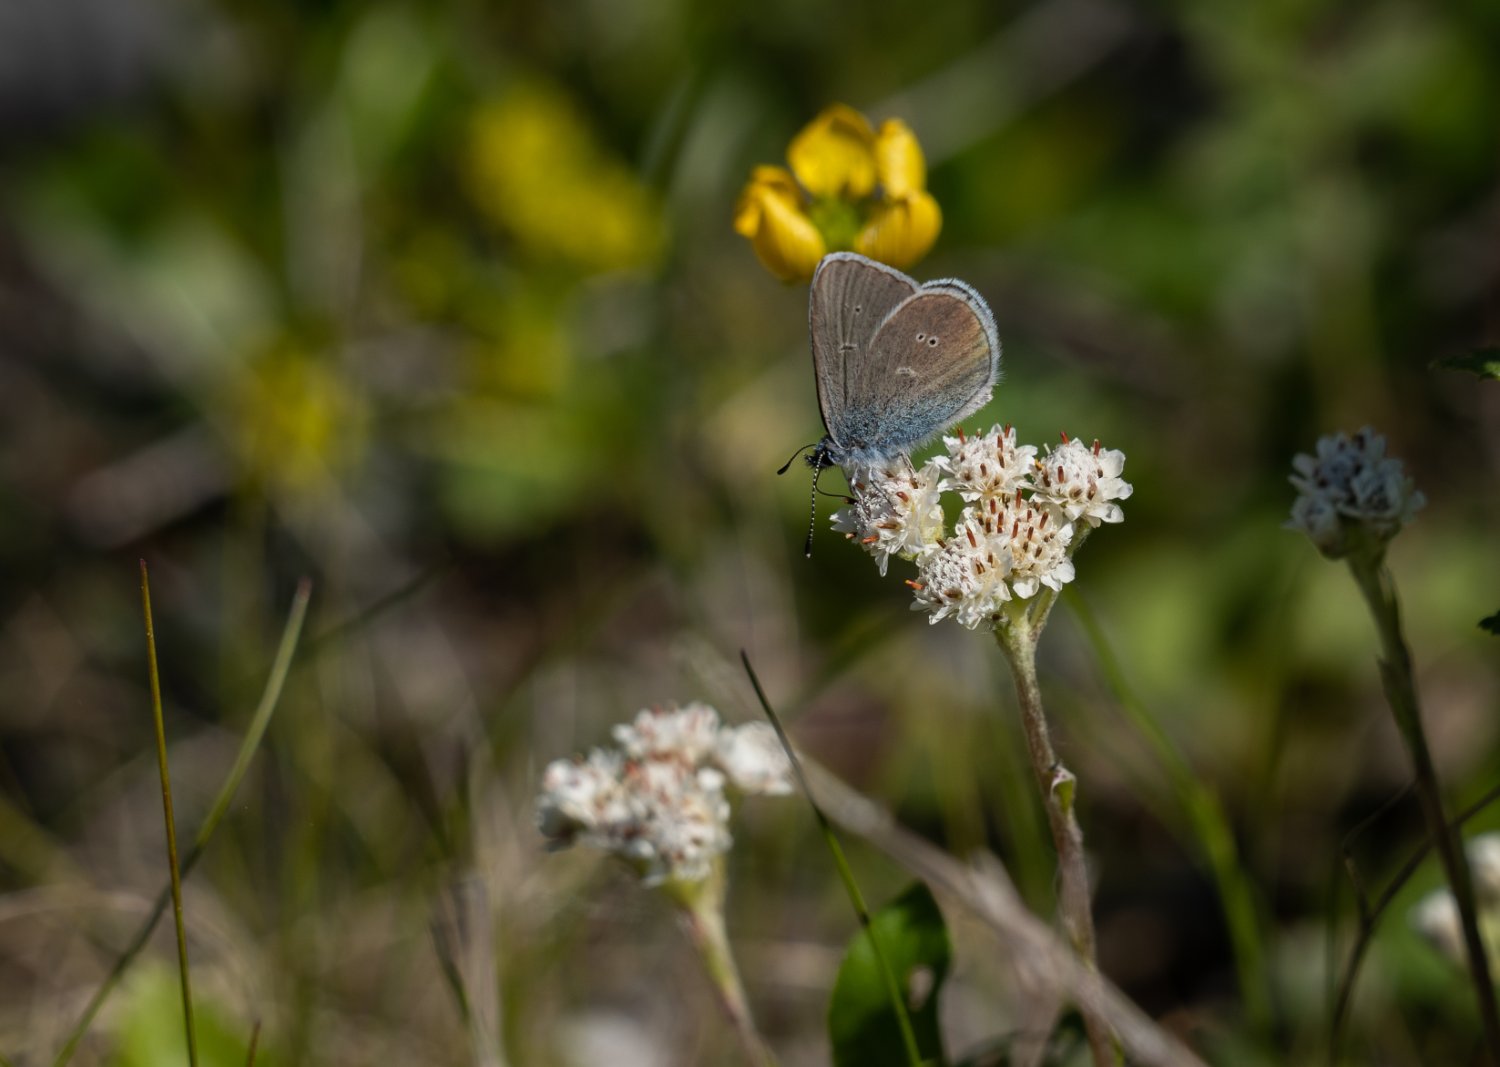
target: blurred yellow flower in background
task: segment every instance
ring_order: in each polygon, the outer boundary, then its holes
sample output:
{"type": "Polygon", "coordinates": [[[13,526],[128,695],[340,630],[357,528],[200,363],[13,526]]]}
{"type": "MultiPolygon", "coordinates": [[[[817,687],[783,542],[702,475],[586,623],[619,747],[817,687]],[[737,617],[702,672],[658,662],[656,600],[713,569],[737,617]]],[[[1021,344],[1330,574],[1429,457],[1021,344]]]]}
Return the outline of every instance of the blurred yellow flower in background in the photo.
{"type": "Polygon", "coordinates": [[[362,401],[352,387],[327,360],[286,339],[246,365],[232,386],[236,451],[247,474],[257,483],[279,491],[315,491],[325,486],[330,475],[351,465],[363,451],[366,438],[366,414],[362,401]]]}
{"type": "Polygon", "coordinates": [[[482,106],[471,119],[465,164],[470,195],[479,208],[528,249],[572,262],[586,270],[618,270],[648,266],[656,260],[663,244],[663,226],[655,199],[629,166],[606,152],[580,113],[562,93],[541,84],[523,84],[482,106]]]}
{"type": "Polygon", "coordinates": [[[776,277],[788,282],[808,280],[823,256],[830,251],[851,249],[901,269],[926,255],[941,229],[941,212],[935,199],[925,190],[926,162],[912,130],[898,118],[885,120],[877,133],[863,115],[844,104],[831,104],[793,138],[786,153],[791,170],[777,166],[756,166],[736,205],[734,229],[749,239],[761,263],[776,277]]]}

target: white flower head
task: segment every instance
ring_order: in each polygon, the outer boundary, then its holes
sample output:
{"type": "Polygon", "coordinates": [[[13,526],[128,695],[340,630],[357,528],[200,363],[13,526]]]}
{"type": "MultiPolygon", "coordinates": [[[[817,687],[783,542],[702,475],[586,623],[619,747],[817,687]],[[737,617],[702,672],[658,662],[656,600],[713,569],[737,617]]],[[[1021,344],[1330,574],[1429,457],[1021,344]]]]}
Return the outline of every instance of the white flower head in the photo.
{"type": "Polygon", "coordinates": [[[617,724],[612,731],[613,737],[625,755],[633,759],[677,760],[696,767],[713,749],[720,729],[719,715],[715,709],[700,702],[692,702],[680,708],[652,708],[639,711],[631,724],[617,724]]]}
{"type": "Polygon", "coordinates": [[[992,524],[986,523],[966,509],[953,536],[937,551],[921,562],[917,581],[910,583],[916,595],[912,609],[930,611],[929,622],[934,623],[950,615],[968,629],[994,625],[1000,616],[1003,604],[1011,599],[1012,593],[1007,581],[1012,563],[1011,555],[1003,540],[994,536],[992,524]]]}
{"type": "Polygon", "coordinates": [[[634,862],[648,886],[669,880],[693,882],[709,877],[713,861],[733,844],[728,828],[730,808],[723,791],[724,775],[710,768],[696,769],[674,761],[650,760],[626,763],[625,788],[638,802],[636,818],[618,827],[613,849],[634,862]]]}
{"type": "Polygon", "coordinates": [[[960,430],[957,436],[942,438],[949,454],[935,458],[935,464],[950,475],[941,481],[939,489],[957,491],[965,502],[1006,498],[1019,488],[1029,488],[1037,448],[1032,445],[1017,446],[1014,427],[992,427],[989,432],[969,437],[960,430]]]}
{"type": "Polygon", "coordinates": [[[851,540],[858,541],[876,560],[880,573],[885,576],[891,556],[918,560],[936,549],[944,532],[945,518],[941,502],[938,469],[931,463],[914,470],[903,456],[894,460],[887,463],[847,465],[845,473],[853,494],[853,504],[832,516],[833,527],[851,540]]]}
{"type": "Polygon", "coordinates": [[[913,609],[929,612],[931,623],[951,616],[967,628],[993,628],[1046,588],[1056,592],[1076,577],[1072,556],[1088,529],[1124,520],[1119,502],[1131,496],[1132,486],[1122,479],[1124,452],[1067,439],[1040,455],[1036,446],[1018,444],[1014,428],[996,426],[984,432],[943,437],[946,452],[914,470],[904,455],[885,461],[843,465],[855,497],[850,506],[834,515],[834,525],[873,555],[883,576],[893,555],[917,562],[917,579],[908,581],[915,594],[913,609]],[[965,505],[951,533],[946,533],[941,494],[955,491],[965,505]]]}
{"type": "Polygon", "coordinates": [[[1457,905],[1450,891],[1440,888],[1424,896],[1412,909],[1408,916],[1411,926],[1445,956],[1455,962],[1463,962],[1465,955],[1461,922],[1457,905]]]}
{"type": "MultiPolygon", "coordinates": [[[[1500,921],[1500,833],[1491,832],[1470,838],[1465,844],[1476,900],[1481,938],[1490,949],[1492,966],[1500,921]]],[[[1418,901],[1409,914],[1410,925],[1453,963],[1462,964],[1466,958],[1460,913],[1451,890],[1445,887],[1433,890],[1418,901]]]]}
{"type": "Polygon", "coordinates": [[[1104,449],[1096,439],[1091,448],[1080,440],[1065,438],[1062,446],[1052,447],[1037,461],[1037,471],[1033,478],[1035,489],[1034,498],[1057,507],[1068,522],[1083,520],[1091,527],[1123,521],[1123,511],[1115,501],[1129,498],[1134,488],[1121,478],[1125,457],[1122,451],[1104,449]]]}
{"type": "Polygon", "coordinates": [[[537,825],[552,850],[580,843],[616,854],[631,864],[647,884],[700,882],[712,873],[714,861],[733,844],[728,825],[730,806],[725,790],[731,782],[744,793],[790,793],[789,766],[778,745],[779,765],[756,728],[771,729],[759,723],[736,728],[722,726],[716,709],[697,702],[673,709],[646,709],[612,731],[619,749],[594,749],[585,760],[556,760],[545,769],[537,805],[537,825]]]}
{"type": "Polygon", "coordinates": [[[788,757],[772,727],[767,723],[753,722],[734,728],[724,728],[719,733],[714,756],[715,764],[726,773],[731,783],[740,791],[747,794],[784,795],[792,792],[791,766],[788,757]]]}
{"type": "Polygon", "coordinates": [[[1481,906],[1492,907],[1500,904],[1500,832],[1491,832],[1473,836],[1465,844],[1476,896],[1481,906]]]}
{"type": "Polygon", "coordinates": [[[1325,556],[1337,558],[1353,552],[1361,542],[1383,546],[1425,505],[1425,498],[1405,472],[1400,460],[1386,456],[1384,437],[1367,427],[1350,436],[1341,432],[1319,438],[1315,455],[1300,454],[1293,458],[1291,482],[1298,492],[1287,527],[1304,531],[1325,556]]]}
{"type": "Polygon", "coordinates": [[[628,800],[620,784],[623,762],[618,752],[594,749],[585,760],[557,760],[548,765],[543,775],[542,792],[537,808],[537,819],[539,828],[553,849],[567,847],[580,838],[586,839],[599,827],[608,825],[628,816],[628,800]]]}
{"type": "Polygon", "coordinates": [[[1018,491],[1001,506],[993,503],[985,519],[994,529],[994,536],[1002,542],[1010,558],[1010,585],[1016,596],[1026,600],[1035,595],[1043,585],[1057,592],[1075,577],[1075,569],[1068,550],[1074,535],[1074,525],[1062,520],[1056,507],[1039,504],[1036,496],[1025,498],[1018,491]]]}

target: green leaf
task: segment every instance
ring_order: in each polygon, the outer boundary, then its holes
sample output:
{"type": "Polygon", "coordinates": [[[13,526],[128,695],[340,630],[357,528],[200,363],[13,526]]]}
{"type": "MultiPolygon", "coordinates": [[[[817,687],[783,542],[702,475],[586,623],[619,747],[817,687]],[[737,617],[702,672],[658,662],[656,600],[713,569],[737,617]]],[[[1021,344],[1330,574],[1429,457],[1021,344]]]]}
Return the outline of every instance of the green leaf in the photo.
{"type": "MultiPolygon", "coordinates": [[[[926,1063],[944,1063],[938,1020],[938,995],[951,963],[951,944],[943,918],[928,888],[917,882],[872,918],[872,929],[902,991],[920,1052],[926,1063]]],[[[835,1067],[905,1067],[909,1064],[897,1019],[868,931],[861,931],[852,941],[839,969],[829,1006],[829,1031],[835,1067]]]]}
{"type": "Polygon", "coordinates": [[[1500,612],[1497,612],[1480,620],[1479,627],[1487,632],[1500,636],[1500,612]]]}
{"type": "Polygon", "coordinates": [[[1466,370],[1481,378],[1500,379],[1500,346],[1487,346],[1472,350],[1464,354],[1440,358],[1433,363],[1433,367],[1439,369],[1466,370]]]}

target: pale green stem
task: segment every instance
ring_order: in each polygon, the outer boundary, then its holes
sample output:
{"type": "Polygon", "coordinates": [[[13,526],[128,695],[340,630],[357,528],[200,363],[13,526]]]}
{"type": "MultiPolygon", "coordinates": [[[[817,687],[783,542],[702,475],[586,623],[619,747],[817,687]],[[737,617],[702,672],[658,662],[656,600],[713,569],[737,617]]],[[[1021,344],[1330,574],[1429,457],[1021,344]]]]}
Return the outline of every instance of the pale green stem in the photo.
{"type": "Polygon", "coordinates": [[[909,1013],[894,970],[876,934],[867,905],[831,823],[814,796],[800,760],[786,733],[780,718],[771,705],[746,653],[742,649],[741,660],[758,698],[785,752],[794,775],[810,806],[862,929],[867,935],[900,1033],[907,1062],[912,1067],[922,1067],[923,1062],[909,1013]]]}
{"type": "MultiPolygon", "coordinates": [[[[1058,858],[1059,880],[1059,913],[1067,936],[1081,960],[1093,970],[1096,964],[1090,888],[1082,832],[1075,815],[1076,778],[1059,760],[1051,742],[1035,668],[1035,653],[1041,622],[1033,623],[1031,614],[1025,610],[1017,612],[996,629],[996,639],[1012,668],[1032,770],[1041,796],[1058,858]]],[[[1106,1022],[1090,1013],[1084,1012],[1084,1022],[1095,1067],[1108,1067],[1119,1062],[1118,1048],[1106,1022]]],[[[1048,589],[1030,608],[1043,621],[1056,598],[1048,589]]]]}
{"type": "Polygon", "coordinates": [[[1480,1016],[1491,1064],[1500,1064],[1500,1016],[1497,1012],[1494,987],[1478,925],[1474,892],[1467,860],[1458,831],[1446,820],[1440,788],[1423,729],[1410,656],[1403,634],[1394,584],[1380,557],[1371,553],[1355,553],[1348,558],[1349,568],[1368,605],[1380,635],[1383,657],[1379,664],[1384,691],[1398,727],[1413,761],[1418,796],[1428,825],[1428,832],[1436,847],[1459,912],[1469,969],[1479,1003],[1480,1016]]]}
{"type": "Polygon", "coordinates": [[[698,882],[669,882],[663,888],[679,908],[679,915],[702,960],[711,983],[744,1049],[747,1062],[757,1067],[774,1067],[776,1060],[756,1028],[729,941],[723,915],[726,881],[721,860],[716,862],[710,877],[698,882]]]}

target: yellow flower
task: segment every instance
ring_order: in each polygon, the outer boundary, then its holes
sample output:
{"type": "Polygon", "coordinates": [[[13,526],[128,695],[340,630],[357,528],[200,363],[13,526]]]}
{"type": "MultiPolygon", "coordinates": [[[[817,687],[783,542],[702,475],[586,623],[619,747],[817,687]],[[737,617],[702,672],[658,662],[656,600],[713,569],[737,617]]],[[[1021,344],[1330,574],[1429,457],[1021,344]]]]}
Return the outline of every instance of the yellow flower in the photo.
{"type": "Polygon", "coordinates": [[[570,262],[587,271],[631,269],[654,264],[663,246],[663,224],[653,195],[628,166],[605,150],[577,107],[563,93],[540,83],[523,83],[479,107],[470,120],[464,165],[469,193],[479,208],[529,251],[570,262]]]}
{"type": "Polygon", "coordinates": [[[803,212],[801,191],[789,172],[779,167],[761,166],[756,168],[737,205],[734,222],[736,231],[750,239],[754,250],[765,267],[776,277],[788,282],[809,278],[827,249],[824,237],[803,212]]]}
{"type": "Polygon", "coordinates": [[[854,249],[867,256],[902,268],[915,262],[931,248],[941,227],[941,212],[935,200],[925,190],[925,159],[913,132],[901,119],[886,119],[877,133],[863,115],[842,103],[829,106],[795,136],[787,149],[790,168],[756,166],[735,207],[735,230],[749,239],[759,259],[772,274],[785,281],[808,280],[827,251],[854,249]]]}
{"type": "Polygon", "coordinates": [[[869,123],[863,115],[842,104],[833,104],[826,109],[794,137],[788,148],[788,160],[799,181],[813,197],[833,197],[856,200],[869,196],[876,183],[875,138],[869,123]]]}
{"type": "Polygon", "coordinates": [[[364,404],[326,355],[288,337],[250,359],[232,381],[232,405],[236,417],[234,444],[246,471],[259,481],[281,491],[306,493],[325,485],[330,473],[351,466],[364,449],[366,422],[364,404]]]}
{"type": "Polygon", "coordinates": [[[919,191],[880,206],[871,220],[861,231],[855,241],[855,250],[861,254],[899,268],[904,268],[918,261],[929,251],[941,228],[941,211],[935,199],[925,191],[919,191]]]}

